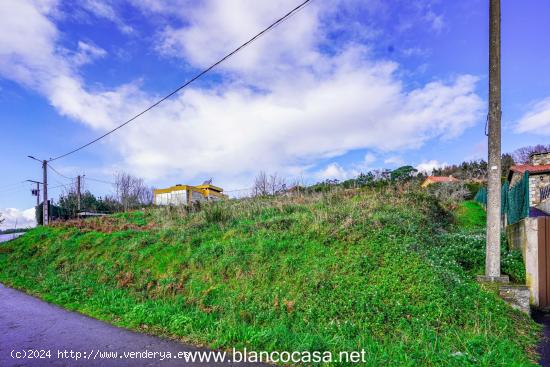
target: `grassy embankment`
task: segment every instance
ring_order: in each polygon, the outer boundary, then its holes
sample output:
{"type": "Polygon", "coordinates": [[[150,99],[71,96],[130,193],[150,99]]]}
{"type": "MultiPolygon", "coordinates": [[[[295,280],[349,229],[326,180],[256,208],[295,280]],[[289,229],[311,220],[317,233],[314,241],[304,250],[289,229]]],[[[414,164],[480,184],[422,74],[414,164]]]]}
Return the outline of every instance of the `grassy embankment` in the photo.
{"type": "MultiPolygon", "coordinates": [[[[476,206],[470,203],[462,204],[456,225],[452,225],[453,219],[434,199],[419,191],[390,188],[353,193],[344,192],[305,197],[245,200],[209,205],[194,213],[166,208],[90,220],[79,224],[36,229],[0,248],[0,281],[62,306],[122,326],[221,349],[246,347],[250,350],[367,350],[368,365],[433,366],[483,365],[488,366],[532,365],[538,329],[528,317],[513,310],[492,293],[482,290],[473,280],[483,263],[483,230],[476,206]]],[[[521,278],[521,265],[515,254],[504,251],[505,269],[515,279],[521,278]]]]}

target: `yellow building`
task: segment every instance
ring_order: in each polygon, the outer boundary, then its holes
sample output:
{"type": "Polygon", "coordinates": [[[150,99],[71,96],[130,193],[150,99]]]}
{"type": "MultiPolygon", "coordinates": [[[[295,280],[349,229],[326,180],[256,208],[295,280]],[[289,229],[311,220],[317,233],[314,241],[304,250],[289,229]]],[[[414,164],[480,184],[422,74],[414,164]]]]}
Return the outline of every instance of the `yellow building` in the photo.
{"type": "Polygon", "coordinates": [[[193,202],[222,200],[228,198],[228,196],[224,194],[222,188],[209,184],[204,184],[196,186],[178,184],[168,188],[154,190],[154,205],[189,205],[193,202]]]}

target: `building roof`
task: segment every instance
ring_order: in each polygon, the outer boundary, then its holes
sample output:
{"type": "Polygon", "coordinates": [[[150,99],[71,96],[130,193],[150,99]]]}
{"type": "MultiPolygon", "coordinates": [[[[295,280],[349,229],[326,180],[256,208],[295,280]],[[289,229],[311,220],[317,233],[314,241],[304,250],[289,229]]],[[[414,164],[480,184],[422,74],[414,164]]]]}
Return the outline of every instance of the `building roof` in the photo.
{"type": "Polygon", "coordinates": [[[514,172],[522,174],[526,172],[526,171],[533,174],[548,173],[550,173],[550,165],[539,165],[524,164],[520,165],[515,165],[511,167],[508,176],[508,180],[510,180],[513,173],[514,172]]]}
{"type": "Polygon", "coordinates": [[[421,187],[426,187],[430,185],[430,184],[439,183],[448,183],[459,182],[460,180],[454,177],[450,176],[428,176],[421,185],[421,187]]]}
{"type": "Polygon", "coordinates": [[[211,192],[216,192],[220,194],[223,192],[223,189],[219,187],[210,184],[206,184],[195,186],[188,185],[176,184],[177,185],[166,188],[158,189],[153,190],[155,195],[166,193],[169,193],[177,191],[183,191],[188,190],[198,192],[203,194],[205,190],[209,190],[211,194],[211,192]]]}
{"type": "Polygon", "coordinates": [[[456,178],[451,176],[428,176],[426,180],[430,180],[431,182],[438,183],[456,182],[460,181],[456,178]]]}
{"type": "Polygon", "coordinates": [[[222,192],[223,190],[222,188],[215,186],[211,184],[203,184],[201,185],[197,185],[196,187],[200,189],[208,189],[219,192],[222,192]]]}

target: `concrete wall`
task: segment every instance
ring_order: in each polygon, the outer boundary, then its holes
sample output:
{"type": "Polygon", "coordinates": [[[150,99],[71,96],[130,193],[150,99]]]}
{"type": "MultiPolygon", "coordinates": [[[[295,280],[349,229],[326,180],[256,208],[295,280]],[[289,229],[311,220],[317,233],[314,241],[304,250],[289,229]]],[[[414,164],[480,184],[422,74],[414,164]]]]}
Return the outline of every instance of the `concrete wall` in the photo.
{"type": "Polygon", "coordinates": [[[163,193],[155,195],[155,205],[172,205],[176,206],[183,205],[187,203],[187,194],[185,190],[177,191],[167,193],[163,193]]]}
{"type": "Polygon", "coordinates": [[[520,250],[522,253],[526,271],[526,285],[528,286],[530,293],[530,305],[539,306],[538,252],[538,218],[525,218],[517,223],[507,226],[506,231],[508,242],[512,248],[520,250]]]}

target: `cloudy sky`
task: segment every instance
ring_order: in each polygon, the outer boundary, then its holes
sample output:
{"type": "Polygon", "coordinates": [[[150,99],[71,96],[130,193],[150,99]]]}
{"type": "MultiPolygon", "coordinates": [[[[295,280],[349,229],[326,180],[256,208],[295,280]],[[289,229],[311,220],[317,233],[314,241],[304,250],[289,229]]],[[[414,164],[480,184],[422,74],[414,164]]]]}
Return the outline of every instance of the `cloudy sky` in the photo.
{"type": "MultiPolygon", "coordinates": [[[[90,178],[110,182],[116,171],[126,171],[144,178],[148,184],[159,187],[182,183],[197,184],[210,177],[227,191],[249,187],[256,172],[263,170],[310,183],[327,178],[345,179],[365,170],[410,164],[426,170],[438,165],[486,157],[484,127],[486,114],[488,13],[487,1],[397,0],[313,0],[309,5],[204,78],[105,140],[52,164],[64,176],[87,175],[85,186],[97,195],[109,194],[113,187],[90,178]]],[[[84,0],[79,2],[56,0],[3,0],[0,6],[0,109],[1,143],[0,210],[7,219],[3,227],[33,223],[29,209],[35,202],[26,179],[41,179],[40,164],[27,158],[28,154],[41,158],[56,157],[109,130],[163,96],[297,5],[301,0],[84,0]]],[[[543,45],[550,28],[550,12],[545,0],[503,2],[503,151],[510,151],[525,145],[548,142],[550,135],[550,50],[543,45]]],[[[54,172],[50,173],[51,194],[56,198],[70,181],[54,172]]]]}

